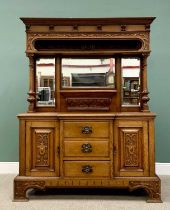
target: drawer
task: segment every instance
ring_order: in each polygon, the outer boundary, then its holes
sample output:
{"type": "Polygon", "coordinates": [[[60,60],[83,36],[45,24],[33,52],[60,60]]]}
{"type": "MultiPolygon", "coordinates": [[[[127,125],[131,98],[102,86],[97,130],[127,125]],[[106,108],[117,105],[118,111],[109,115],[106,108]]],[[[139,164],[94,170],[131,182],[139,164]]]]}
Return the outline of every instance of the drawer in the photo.
{"type": "Polygon", "coordinates": [[[65,161],[64,164],[64,175],[67,177],[84,177],[88,178],[89,177],[110,177],[110,161],[65,161]]]}
{"type": "Polygon", "coordinates": [[[84,121],[80,122],[70,121],[65,121],[64,124],[64,137],[67,138],[75,138],[82,137],[91,138],[95,137],[96,138],[108,138],[109,136],[109,125],[110,125],[109,121],[99,122],[98,120],[97,122],[91,121],[84,121]]]}
{"type": "Polygon", "coordinates": [[[109,141],[105,140],[107,141],[85,141],[81,140],[83,141],[64,141],[64,156],[67,157],[102,157],[109,157],[109,141]]]}

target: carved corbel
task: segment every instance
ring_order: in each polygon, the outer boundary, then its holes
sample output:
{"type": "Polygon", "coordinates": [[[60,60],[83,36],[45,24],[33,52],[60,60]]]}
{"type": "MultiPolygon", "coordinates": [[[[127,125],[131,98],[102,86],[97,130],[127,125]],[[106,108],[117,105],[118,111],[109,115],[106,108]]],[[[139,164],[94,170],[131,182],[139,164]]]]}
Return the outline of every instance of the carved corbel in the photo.
{"type": "Polygon", "coordinates": [[[121,31],[126,31],[126,25],[121,25],[121,31]]]}
{"type": "Polygon", "coordinates": [[[150,25],[145,25],[145,29],[146,31],[150,31],[150,25]]]}
{"type": "Polygon", "coordinates": [[[97,25],[97,31],[102,31],[102,25],[97,25]]]}
{"type": "Polygon", "coordinates": [[[53,31],[54,29],[54,25],[50,25],[49,28],[50,31],[53,31]]]}
{"type": "Polygon", "coordinates": [[[73,25],[73,31],[78,31],[78,25],[73,25]]]}
{"type": "Polygon", "coordinates": [[[26,25],[26,32],[28,32],[30,30],[31,26],[32,25],[26,25]]]}

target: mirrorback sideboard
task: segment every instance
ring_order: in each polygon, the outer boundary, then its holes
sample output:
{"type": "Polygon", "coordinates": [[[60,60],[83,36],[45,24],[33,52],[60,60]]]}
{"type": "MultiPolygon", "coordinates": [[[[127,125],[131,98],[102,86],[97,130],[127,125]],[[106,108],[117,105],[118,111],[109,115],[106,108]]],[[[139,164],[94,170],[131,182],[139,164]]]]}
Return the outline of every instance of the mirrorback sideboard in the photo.
{"type": "Polygon", "coordinates": [[[141,18],[21,18],[26,27],[26,54],[29,60],[29,72],[28,113],[18,114],[19,124],[19,174],[14,181],[14,201],[28,200],[26,193],[28,189],[32,188],[45,190],[47,188],[90,188],[126,188],[130,190],[143,189],[148,193],[148,202],[161,202],[160,179],[155,173],[154,113],[150,112],[148,104],[149,99],[147,81],[147,60],[150,53],[150,26],[154,18],[149,16],[141,18]]]}

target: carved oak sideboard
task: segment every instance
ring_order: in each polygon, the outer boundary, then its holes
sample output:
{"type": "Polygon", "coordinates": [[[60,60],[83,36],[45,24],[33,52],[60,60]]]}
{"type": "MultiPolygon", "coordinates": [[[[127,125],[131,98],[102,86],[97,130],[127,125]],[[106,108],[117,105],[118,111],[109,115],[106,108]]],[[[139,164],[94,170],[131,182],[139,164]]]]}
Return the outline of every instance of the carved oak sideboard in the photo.
{"type": "Polygon", "coordinates": [[[148,202],[161,202],[160,183],[159,177],[155,174],[154,125],[155,114],[149,111],[147,102],[149,101],[147,83],[147,58],[150,53],[150,25],[155,18],[149,17],[143,18],[96,18],[92,19],[62,18],[21,18],[26,27],[26,54],[29,59],[29,86],[28,99],[29,105],[27,113],[18,114],[19,122],[19,174],[14,181],[14,201],[28,200],[26,193],[28,189],[32,188],[44,190],[48,188],[126,188],[130,190],[143,189],[148,193],[148,202]]]}

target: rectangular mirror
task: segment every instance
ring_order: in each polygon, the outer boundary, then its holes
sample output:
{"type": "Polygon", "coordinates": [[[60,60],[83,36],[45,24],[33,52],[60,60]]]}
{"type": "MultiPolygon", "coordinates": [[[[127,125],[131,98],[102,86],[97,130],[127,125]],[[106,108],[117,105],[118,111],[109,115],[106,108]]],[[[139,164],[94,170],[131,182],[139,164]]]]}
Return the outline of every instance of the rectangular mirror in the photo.
{"type": "Polygon", "coordinates": [[[115,88],[115,59],[113,58],[92,58],[88,59],[80,58],[63,58],[62,61],[62,70],[61,68],[62,74],[62,85],[61,83],[62,88],[111,88],[115,88]]]}
{"type": "Polygon", "coordinates": [[[139,98],[140,88],[140,64],[140,58],[137,58],[131,57],[129,58],[122,58],[121,60],[122,78],[122,105],[129,106],[139,106],[140,104],[139,98]]]}
{"type": "Polygon", "coordinates": [[[36,59],[36,89],[37,101],[36,105],[39,106],[55,106],[55,58],[40,58],[36,59]]]}

